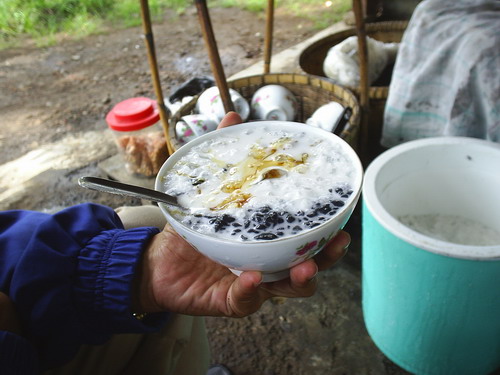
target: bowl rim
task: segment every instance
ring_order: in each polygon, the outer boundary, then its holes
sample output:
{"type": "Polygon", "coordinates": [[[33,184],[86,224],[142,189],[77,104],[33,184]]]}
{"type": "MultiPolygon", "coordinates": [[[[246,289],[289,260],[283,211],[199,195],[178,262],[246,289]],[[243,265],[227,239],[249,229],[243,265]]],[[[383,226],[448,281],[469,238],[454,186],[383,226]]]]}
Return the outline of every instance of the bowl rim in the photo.
{"type": "Polygon", "coordinates": [[[160,169],[156,177],[154,186],[156,190],[160,191],[163,177],[168,169],[173,165],[192,148],[202,143],[206,140],[215,137],[219,134],[235,132],[235,128],[243,130],[252,126],[270,124],[288,128],[295,131],[297,126],[307,127],[309,131],[326,137],[341,145],[343,150],[354,164],[357,172],[353,186],[353,193],[348,199],[346,204],[340,208],[338,212],[327,220],[316,227],[301,232],[295,235],[269,240],[247,241],[237,241],[213,236],[203,233],[198,232],[181,223],[172,216],[168,211],[167,204],[162,203],[158,203],[161,210],[169,219],[174,221],[180,225],[187,231],[199,236],[229,244],[236,244],[246,246],[262,246],[299,238],[320,230],[333,220],[341,216],[350,210],[353,211],[361,195],[364,175],[364,171],[363,166],[359,157],[353,148],[344,140],[340,137],[323,129],[310,126],[302,123],[290,121],[277,121],[263,120],[261,121],[252,121],[234,125],[207,133],[200,136],[185,144],[174,152],[164,163],[160,169]]]}
{"type": "Polygon", "coordinates": [[[498,153],[500,158],[500,145],[490,141],[468,137],[443,137],[433,137],[409,141],[394,147],[384,152],[374,159],[366,169],[362,188],[363,194],[363,201],[372,216],[387,230],[395,236],[408,243],[418,248],[440,255],[453,258],[472,260],[491,261],[500,260],[500,245],[481,246],[457,244],[440,240],[420,233],[403,224],[388,212],[380,201],[376,193],[376,185],[379,173],[391,161],[400,156],[411,152],[415,150],[429,147],[451,145],[459,146],[474,145],[498,153]]]}

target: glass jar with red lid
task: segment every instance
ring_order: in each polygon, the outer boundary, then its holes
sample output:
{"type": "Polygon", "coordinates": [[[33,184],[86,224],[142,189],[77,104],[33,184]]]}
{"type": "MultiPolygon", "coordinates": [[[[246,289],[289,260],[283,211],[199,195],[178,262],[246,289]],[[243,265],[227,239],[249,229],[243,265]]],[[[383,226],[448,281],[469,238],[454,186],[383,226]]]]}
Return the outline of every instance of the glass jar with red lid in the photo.
{"type": "Polygon", "coordinates": [[[114,133],[117,146],[125,161],[125,167],[130,173],[141,176],[150,177],[155,176],[167,158],[168,154],[164,133],[159,121],[160,117],[156,101],[145,97],[135,97],[123,101],[116,104],[106,117],[106,121],[109,127],[114,133]]]}

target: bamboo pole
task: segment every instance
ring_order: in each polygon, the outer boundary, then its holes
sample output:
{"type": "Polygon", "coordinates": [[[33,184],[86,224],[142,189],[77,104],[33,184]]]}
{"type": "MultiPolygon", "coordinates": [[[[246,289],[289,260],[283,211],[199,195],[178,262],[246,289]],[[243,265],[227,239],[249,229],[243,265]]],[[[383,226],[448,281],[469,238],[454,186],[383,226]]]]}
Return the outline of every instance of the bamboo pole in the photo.
{"type": "Polygon", "coordinates": [[[217,45],[208,11],[207,5],[205,0],[195,0],[195,4],[197,9],[199,20],[201,26],[202,32],[208,52],[211,66],[217,86],[219,90],[224,107],[226,113],[234,110],[234,106],[230,96],[228,87],[225,75],[218,51],[217,45]]]}
{"type": "Polygon", "coordinates": [[[274,0],[268,0],[267,10],[266,15],[266,30],[265,39],[264,62],[264,74],[270,73],[270,68],[272,52],[273,31],[274,19],[274,0]]]}
{"type": "Polygon", "coordinates": [[[363,8],[361,0],[353,0],[353,11],[355,16],[356,26],[356,30],[358,38],[358,51],[360,67],[360,85],[359,90],[361,113],[361,121],[359,147],[362,152],[366,154],[368,152],[369,134],[369,128],[368,119],[370,110],[369,105],[369,95],[368,62],[367,39],[366,33],[363,8]]]}
{"type": "Polygon", "coordinates": [[[147,51],[148,60],[153,82],[154,90],[156,95],[160,118],[165,137],[168,154],[171,155],[174,151],[169,141],[168,123],[169,119],[168,111],[165,105],[163,94],[162,92],[158,69],[153,35],[150,16],[148,0],[140,0],[141,8],[141,14],[143,29],[147,51]]]}

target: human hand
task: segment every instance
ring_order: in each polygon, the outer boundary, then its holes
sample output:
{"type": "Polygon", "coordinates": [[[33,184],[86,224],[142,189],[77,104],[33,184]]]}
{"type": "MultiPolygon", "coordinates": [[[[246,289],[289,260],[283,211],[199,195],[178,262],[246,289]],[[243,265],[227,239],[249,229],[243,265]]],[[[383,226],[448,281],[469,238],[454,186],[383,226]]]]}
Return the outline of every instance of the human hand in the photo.
{"type": "Polygon", "coordinates": [[[240,317],[249,315],[258,310],[267,299],[278,296],[291,298],[312,296],[317,288],[316,273],[329,268],[343,256],[350,241],[350,235],[342,230],[334,238],[318,255],[291,268],[289,278],[269,283],[262,283],[262,274],[258,271],[245,271],[238,277],[223,266],[214,262],[197,251],[190,245],[168,225],[163,231],[155,236],[145,252],[137,280],[137,289],[132,311],[139,312],[150,312],[167,311],[192,315],[240,317]]]}
{"type": "MultiPolygon", "coordinates": [[[[289,278],[271,283],[262,283],[262,273],[257,271],[242,272],[238,278],[224,266],[217,264],[194,249],[168,225],[161,233],[155,236],[145,252],[140,270],[137,276],[135,297],[132,308],[137,312],[148,312],[167,311],[191,315],[242,317],[253,313],[259,309],[265,301],[272,297],[308,297],[314,294],[317,285],[315,276],[317,272],[329,268],[343,256],[350,241],[350,235],[342,230],[318,255],[291,268],[289,278]]],[[[242,122],[241,118],[236,112],[229,112],[219,124],[218,129],[237,124],[242,122]]]]}
{"type": "Polygon", "coordinates": [[[221,129],[226,127],[235,125],[243,122],[241,116],[236,112],[228,112],[221,121],[217,128],[217,129],[221,129]]]}

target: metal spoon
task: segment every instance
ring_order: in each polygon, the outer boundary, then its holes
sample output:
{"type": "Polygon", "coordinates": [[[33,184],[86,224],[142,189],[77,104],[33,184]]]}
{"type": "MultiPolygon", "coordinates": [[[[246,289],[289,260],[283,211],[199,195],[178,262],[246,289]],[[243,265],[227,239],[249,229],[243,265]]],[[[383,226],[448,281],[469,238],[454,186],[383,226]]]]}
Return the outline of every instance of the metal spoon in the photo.
{"type": "Polygon", "coordinates": [[[254,185],[260,182],[265,179],[282,177],[288,174],[288,170],[286,168],[279,166],[269,166],[271,167],[264,168],[262,169],[256,179],[250,182],[250,185],[254,185]],[[270,178],[271,174],[275,174],[272,177],[271,176],[270,178]]]}
{"type": "Polygon", "coordinates": [[[81,177],[78,181],[79,185],[89,189],[125,196],[165,203],[176,206],[181,207],[177,200],[177,198],[158,191],[134,185],[131,185],[115,181],[96,177],[81,177]]]}

